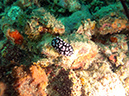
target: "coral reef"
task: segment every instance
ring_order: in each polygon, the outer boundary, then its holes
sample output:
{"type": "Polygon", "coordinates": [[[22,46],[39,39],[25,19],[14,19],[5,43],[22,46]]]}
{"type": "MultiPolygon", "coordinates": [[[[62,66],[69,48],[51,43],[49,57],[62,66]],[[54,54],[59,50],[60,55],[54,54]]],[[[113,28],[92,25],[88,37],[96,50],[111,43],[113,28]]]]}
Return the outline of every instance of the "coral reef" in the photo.
{"type": "MultiPolygon", "coordinates": [[[[15,29],[19,30],[16,28],[17,26],[22,28],[22,26],[23,28],[26,22],[26,20],[25,22],[26,18],[25,20],[26,16],[22,9],[18,6],[13,6],[9,9],[6,9],[7,13],[6,11],[3,15],[2,13],[2,17],[0,21],[1,25],[2,26],[0,26],[5,36],[8,29],[9,29],[13,30],[11,29],[15,29]]],[[[22,29],[19,28],[20,32],[22,29]]]]}
{"type": "Polygon", "coordinates": [[[45,72],[40,66],[34,65],[33,65],[28,69],[24,66],[21,65],[20,67],[16,66],[13,68],[12,75],[15,80],[13,86],[16,91],[17,91],[20,96],[31,96],[36,95],[47,96],[46,91],[45,93],[45,89],[47,85],[48,80],[47,76],[45,72]]]}
{"type": "Polygon", "coordinates": [[[60,21],[56,20],[57,19],[53,16],[43,8],[39,8],[34,10],[33,11],[31,15],[32,15],[32,16],[30,20],[29,19],[28,23],[25,28],[26,32],[24,33],[27,34],[30,39],[38,39],[36,38],[40,37],[40,35],[44,33],[57,34],[61,35],[65,32],[65,28],[64,26],[60,21]]]}
{"type": "MultiPolygon", "coordinates": [[[[79,3],[79,0],[52,0],[50,1],[50,0],[47,0],[49,4],[51,4],[53,7],[54,5],[61,6],[59,7],[60,9],[58,10],[58,12],[65,12],[67,8],[67,10],[69,10],[69,12],[74,12],[77,11],[81,9],[81,4],[79,3]],[[61,7],[61,8],[60,7],[61,7]]],[[[52,9],[51,10],[52,10],[52,9]]]]}
{"type": "MultiPolygon", "coordinates": [[[[63,56],[57,53],[54,49],[53,47],[53,50],[50,46],[49,48],[50,45],[48,44],[47,50],[44,50],[44,53],[46,53],[48,57],[48,61],[50,65],[51,65],[54,61],[56,65],[57,61],[59,66],[60,64],[63,68],[68,69],[66,68],[76,69],[80,68],[87,69],[90,65],[91,63],[94,59],[98,52],[98,48],[97,45],[96,45],[90,40],[75,34],[69,36],[71,37],[71,38],[75,36],[76,36],[70,44],[73,48],[74,51],[72,55],[70,56],[63,56]],[[80,42],[84,40],[86,42],[80,42]],[[61,61],[63,62],[60,62],[61,61]]],[[[45,63],[41,63],[45,60],[42,59],[37,62],[41,62],[39,63],[44,66],[44,64],[47,64],[45,63]]]]}
{"type": "Polygon", "coordinates": [[[7,96],[74,96],[128,96],[129,94],[129,38],[129,23],[127,19],[120,1],[112,0],[88,0],[23,0],[5,0],[0,2],[0,45],[0,95],[7,96]]]}
{"type": "Polygon", "coordinates": [[[126,78],[125,79],[125,89],[127,92],[128,95],[129,93],[129,77],[128,77],[126,78]]]}
{"type": "MultiPolygon", "coordinates": [[[[65,96],[69,96],[71,93],[71,87],[73,83],[72,82],[70,78],[69,80],[68,73],[69,75],[69,70],[66,71],[62,68],[59,68],[58,71],[60,69],[59,73],[56,74],[54,77],[52,76],[49,77],[50,81],[50,83],[47,88],[47,91],[48,95],[53,96],[53,95],[56,96],[61,96],[61,95],[65,96]]],[[[57,71],[57,68],[53,68],[56,69],[56,72],[59,72],[57,71]]]]}
{"type": "MultiPolygon", "coordinates": [[[[96,69],[96,73],[95,71],[94,73],[95,69],[92,71],[75,71],[75,73],[80,79],[82,83],[82,89],[85,91],[82,91],[82,94],[85,96],[104,96],[102,95],[109,96],[125,96],[125,91],[123,86],[122,85],[122,84],[116,74],[112,73],[112,71],[110,70],[108,65],[103,63],[99,69],[99,67],[97,68],[96,66],[97,71],[96,69]]],[[[93,67],[95,65],[94,63],[93,67]]],[[[72,76],[71,77],[72,79],[72,76]]]]}
{"type": "MultiPolygon", "coordinates": [[[[119,17],[124,16],[125,16],[125,18],[127,17],[123,14],[121,14],[121,12],[123,9],[123,8],[120,2],[116,2],[113,4],[108,5],[110,6],[104,6],[100,8],[102,9],[95,11],[97,12],[93,13],[93,15],[96,20],[99,19],[103,18],[104,16],[109,15],[112,13],[114,13],[114,12],[118,14],[118,16],[121,16],[119,17]]],[[[93,0],[95,1],[97,0],[93,0]]],[[[106,1],[107,0],[105,0],[105,1],[106,1]]]]}
{"type": "Polygon", "coordinates": [[[7,32],[7,36],[6,34],[7,38],[8,38],[15,44],[19,44],[20,46],[23,42],[23,36],[17,31],[19,30],[17,30],[10,32],[10,30],[8,30],[7,32]]]}
{"type": "Polygon", "coordinates": [[[82,21],[82,23],[78,29],[77,32],[79,34],[86,35],[87,37],[87,38],[91,39],[91,36],[95,34],[96,26],[96,21],[91,21],[90,19],[86,19],[88,20],[82,21]]]}
{"type": "Polygon", "coordinates": [[[88,41],[88,43],[84,42],[86,43],[80,42],[72,43],[71,45],[73,46],[74,50],[75,50],[73,55],[70,57],[63,57],[62,59],[62,63],[64,63],[60,65],[63,66],[67,68],[76,69],[80,68],[87,69],[90,65],[91,63],[94,59],[98,52],[98,48],[97,47],[92,41],[88,41]]]}
{"type": "Polygon", "coordinates": [[[54,3],[64,8],[69,10],[69,12],[73,12],[78,10],[81,9],[81,4],[77,1],[79,0],[54,0],[54,3]],[[57,2],[58,2],[58,3],[57,4],[57,2]]]}
{"type": "Polygon", "coordinates": [[[72,79],[73,86],[70,88],[72,88],[71,93],[71,95],[76,96],[81,96],[82,94],[82,90],[81,92],[82,88],[82,82],[81,81],[73,70],[71,70],[69,75],[69,79],[72,79]]]}
{"type": "Polygon", "coordinates": [[[115,66],[124,65],[123,60],[126,60],[123,58],[127,58],[126,53],[128,50],[128,45],[126,39],[126,35],[122,34],[124,35],[121,34],[121,35],[116,34],[116,35],[113,36],[113,35],[108,39],[110,40],[106,40],[108,41],[104,43],[110,43],[108,44],[105,46],[104,46],[101,44],[99,45],[101,49],[102,52],[108,57],[109,57],[109,61],[110,59],[114,64],[115,62],[115,66]]]}
{"type": "Polygon", "coordinates": [[[90,13],[88,8],[86,8],[88,7],[83,5],[81,9],[81,10],[75,12],[68,17],[64,17],[60,19],[63,24],[64,24],[66,32],[70,33],[71,31],[76,30],[77,30],[80,25],[82,20],[86,20],[87,19],[92,18],[92,17],[91,13],[90,13]]]}
{"type": "Polygon", "coordinates": [[[124,18],[120,17],[122,18],[115,18],[107,17],[107,16],[99,20],[100,28],[99,29],[99,33],[102,35],[109,34],[107,33],[113,34],[114,33],[118,33],[127,28],[128,24],[127,21],[128,20],[123,17],[124,18]]]}

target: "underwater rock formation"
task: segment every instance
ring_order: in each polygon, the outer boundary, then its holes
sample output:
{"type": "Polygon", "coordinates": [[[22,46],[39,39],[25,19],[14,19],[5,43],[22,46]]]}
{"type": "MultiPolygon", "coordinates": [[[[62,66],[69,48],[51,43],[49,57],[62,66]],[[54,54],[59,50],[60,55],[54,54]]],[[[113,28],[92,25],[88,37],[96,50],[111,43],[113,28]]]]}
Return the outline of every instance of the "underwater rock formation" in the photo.
{"type": "MultiPolygon", "coordinates": [[[[44,47],[43,47],[44,49],[42,50],[45,55],[46,53],[46,55],[48,59],[46,62],[45,58],[38,61],[39,64],[43,66],[47,63],[51,65],[52,64],[54,63],[61,66],[65,69],[69,69],[69,68],[73,69],[84,68],[82,69],[87,69],[95,58],[95,56],[96,56],[98,52],[98,48],[96,44],[90,40],[86,38],[79,36],[81,35],[74,34],[69,36],[70,38],[71,36],[71,38],[75,36],[77,37],[73,39],[74,40],[70,42],[72,43],[68,43],[73,47],[73,51],[74,50],[72,55],[70,56],[65,56],[61,54],[58,53],[55,49],[51,47],[49,41],[47,45],[46,43],[44,47]],[[46,63],[41,63],[44,62],[45,59],[46,63]]],[[[39,46],[44,46],[40,44],[39,46]]],[[[49,39],[51,39],[50,36],[49,39]]]]}
{"type": "Polygon", "coordinates": [[[83,5],[81,9],[82,10],[77,11],[73,13],[68,17],[64,17],[60,19],[63,24],[64,24],[66,32],[69,33],[74,30],[77,30],[80,25],[82,20],[84,20],[92,18],[92,17],[91,13],[90,13],[88,8],[86,8],[88,7],[83,5]]]}
{"type": "Polygon", "coordinates": [[[40,66],[34,65],[33,65],[28,69],[24,66],[21,65],[20,67],[16,66],[14,68],[12,72],[12,75],[15,80],[13,86],[16,91],[21,96],[31,96],[36,95],[47,96],[46,91],[45,93],[45,89],[47,85],[48,79],[46,74],[44,70],[44,68],[43,70],[40,66]]]}
{"type": "Polygon", "coordinates": [[[5,0],[0,2],[0,34],[1,38],[0,47],[0,74],[0,91],[0,95],[17,96],[129,96],[129,53],[128,49],[129,43],[129,24],[128,20],[123,12],[124,12],[120,2],[115,0],[104,0],[106,1],[98,0],[32,0],[5,0]]]}
{"type": "Polygon", "coordinates": [[[26,32],[25,32],[28,36],[30,39],[35,39],[36,37],[37,35],[37,37],[44,33],[57,34],[61,35],[65,32],[65,28],[64,26],[60,21],[56,20],[57,19],[43,8],[39,8],[34,10],[33,11],[31,15],[32,15],[32,16],[30,20],[28,20],[28,24],[26,26],[26,32]]]}
{"type": "Polygon", "coordinates": [[[66,67],[64,68],[78,69],[78,68],[87,69],[90,65],[91,63],[94,59],[98,52],[97,44],[96,46],[92,41],[88,41],[88,43],[84,42],[86,43],[81,42],[71,43],[71,46],[72,44],[74,50],[74,54],[69,57],[62,57],[62,62],[61,66],[66,67]]]}
{"type": "Polygon", "coordinates": [[[94,35],[95,34],[97,30],[96,29],[96,21],[92,21],[89,19],[82,21],[82,24],[81,24],[76,32],[79,34],[86,35],[88,39],[91,39],[92,35],[94,35]]]}
{"type": "MultiPolygon", "coordinates": [[[[50,0],[47,0],[50,4],[52,4],[52,6],[55,5],[55,4],[61,7],[64,8],[65,11],[66,9],[69,10],[69,12],[74,12],[78,10],[81,9],[81,4],[79,3],[79,0],[51,0],[51,1],[50,0]]],[[[62,10],[63,10],[63,9],[62,10]]]]}
{"type": "Polygon", "coordinates": [[[125,96],[125,91],[124,87],[123,87],[121,82],[115,73],[114,73],[110,70],[109,65],[108,65],[103,62],[103,64],[101,61],[102,65],[100,66],[96,66],[95,62],[92,67],[94,69],[89,71],[81,70],[77,71],[79,70],[73,71],[71,70],[70,74],[69,75],[69,76],[72,80],[74,84],[73,85],[72,89],[78,91],[72,91],[71,95],[77,96],[81,96],[83,94],[83,96],[125,96]],[[76,86],[79,85],[79,87],[76,86]],[[80,80],[77,80],[78,79],[80,80]],[[74,87],[75,86],[77,87],[74,87]],[[80,94],[81,92],[81,95],[80,94]]]}
{"type": "Polygon", "coordinates": [[[99,30],[99,34],[104,35],[108,34],[109,32],[111,34],[116,33],[120,33],[122,30],[127,29],[128,31],[127,27],[128,29],[128,24],[127,19],[123,17],[119,18],[115,18],[109,17],[105,16],[107,17],[103,17],[103,18],[99,20],[100,27],[99,30]]]}

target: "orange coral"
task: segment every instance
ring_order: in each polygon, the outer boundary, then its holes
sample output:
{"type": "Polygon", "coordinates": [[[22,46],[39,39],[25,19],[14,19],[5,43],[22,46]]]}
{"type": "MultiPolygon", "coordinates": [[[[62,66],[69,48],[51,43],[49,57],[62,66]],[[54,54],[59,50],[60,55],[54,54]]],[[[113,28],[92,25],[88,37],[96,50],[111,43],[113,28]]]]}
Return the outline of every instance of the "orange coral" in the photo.
{"type": "Polygon", "coordinates": [[[10,32],[10,28],[7,32],[7,37],[11,40],[16,44],[17,44],[21,45],[23,42],[23,36],[17,31],[19,30],[17,30],[10,32]]]}
{"type": "Polygon", "coordinates": [[[20,96],[46,96],[47,94],[45,93],[45,89],[47,85],[48,80],[47,76],[45,72],[41,67],[36,65],[32,65],[29,69],[24,66],[16,67],[14,68],[12,72],[12,76],[13,76],[15,80],[13,86],[16,91],[17,91],[20,96]]]}
{"type": "Polygon", "coordinates": [[[120,31],[125,28],[126,28],[126,25],[127,21],[123,19],[124,20],[119,19],[114,19],[116,20],[112,23],[111,27],[112,25],[112,28],[116,29],[117,27],[119,32],[120,31]]]}
{"type": "Polygon", "coordinates": [[[95,58],[98,53],[98,49],[97,45],[96,45],[91,41],[89,39],[88,43],[84,42],[86,43],[82,42],[77,42],[73,43],[75,42],[71,43],[71,44],[74,50],[74,51],[73,55],[69,56],[70,57],[66,56],[68,57],[63,56],[62,58],[62,62],[60,64],[63,68],[67,69],[68,68],[73,69],[77,69],[81,68],[84,69],[88,69],[91,64],[91,63],[95,58]]]}
{"type": "MultiPolygon", "coordinates": [[[[84,51],[84,52],[80,54],[84,54],[86,55],[81,56],[77,58],[79,59],[77,59],[75,60],[71,67],[71,69],[85,68],[89,68],[87,67],[91,64],[88,64],[88,61],[92,61],[97,54],[98,53],[97,50],[91,49],[93,50],[89,50],[90,52],[89,53],[87,52],[86,51],[87,50],[82,48],[80,51],[84,51]],[[84,53],[88,53],[89,54],[87,54],[84,53]]],[[[78,51],[78,53],[79,53],[79,52],[78,51]]]]}
{"type": "Polygon", "coordinates": [[[127,19],[123,17],[115,18],[111,18],[111,16],[116,16],[118,15],[114,13],[110,13],[113,15],[109,16],[110,15],[103,17],[103,18],[99,20],[99,25],[98,23],[96,24],[101,27],[99,27],[99,32],[102,36],[103,35],[110,33],[110,34],[115,33],[119,33],[122,31],[120,30],[126,29],[128,24],[128,20],[127,19]]]}

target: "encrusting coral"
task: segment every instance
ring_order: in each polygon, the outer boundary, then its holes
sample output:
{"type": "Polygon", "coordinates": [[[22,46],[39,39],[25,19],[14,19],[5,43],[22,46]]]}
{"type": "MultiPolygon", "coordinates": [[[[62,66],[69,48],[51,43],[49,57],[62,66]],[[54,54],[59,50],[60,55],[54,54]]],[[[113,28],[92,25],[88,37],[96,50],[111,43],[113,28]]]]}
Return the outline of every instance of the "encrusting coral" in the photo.
{"type": "Polygon", "coordinates": [[[73,89],[71,95],[77,96],[81,96],[83,94],[85,96],[125,96],[125,91],[124,87],[123,87],[121,82],[115,73],[114,73],[110,70],[109,65],[103,62],[102,61],[100,65],[96,63],[93,64],[91,69],[87,70],[88,71],[84,70],[79,71],[79,70],[72,71],[72,69],[69,75],[69,79],[70,78],[72,79],[74,84],[73,83],[72,89],[73,89]],[[76,91],[73,91],[74,90],[76,89],[76,91]],[[78,87],[76,86],[79,85],[78,87]]]}
{"type": "MultiPolygon", "coordinates": [[[[75,35],[70,35],[70,37],[74,37],[76,35],[76,39],[75,37],[72,42],[69,44],[73,47],[73,51],[74,50],[72,55],[70,56],[64,56],[58,53],[54,48],[50,47],[46,47],[46,49],[43,49],[43,51],[48,57],[47,56],[48,60],[48,61],[50,65],[54,63],[57,63],[58,61],[58,65],[62,66],[65,69],[70,69],[68,68],[75,69],[81,68],[86,69],[90,66],[91,62],[95,59],[95,55],[96,56],[98,52],[98,48],[97,45],[96,45],[90,40],[86,38],[82,38],[81,35],[74,34],[75,35]],[[85,42],[82,41],[84,40],[85,42]]],[[[42,59],[38,61],[38,64],[42,65],[43,67],[44,65],[45,64],[48,62],[44,63],[41,62],[44,62],[44,59],[42,59]]],[[[48,42],[48,46],[50,46],[49,44],[48,42]]]]}
{"type": "Polygon", "coordinates": [[[89,38],[90,39],[93,34],[94,36],[96,29],[96,21],[91,21],[90,19],[86,19],[88,20],[82,21],[82,23],[78,29],[77,32],[79,34],[86,35],[88,39],[89,38]]]}
{"type": "Polygon", "coordinates": [[[57,34],[61,35],[65,32],[65,28],[64,26],[60,21],[56,20],[57,19],[53,16],[43,8],[39,8],[34,10],[33,11],[31,15],[32,15],[32,16],[30,20],[28,20],[28,23],[25,28],[26,32],[25,30],[25,34],[27,34],[30,39],[36,39],[42,35],[40,34],[48,33],[53,34],[57,34]]]}
{"type": "Polygon", "coordinates": [[[48,79],[44,69],[43,70],[40,66],[36,65],[32,65],[28,70],[25,66],[21,65],[22,66],[17,67],[19,66],[16,66],[13,68],[12,75],[15,80],[14,81],[13,86],[16,91],[21,96],[32,96],[34,95],[47,96],[46,91],[45,93],[45,89],[47,85],[48,79]]]}
{"type": "Polygon", "coordinates": [[[62,57],[62,62],[61,66],[65,67],[66,68],[77,69],[79,68],[86,69],[90,66],[91,62],[95,59],[95,55],[96,56],[98,52],[98,48],[93,42],[89,40],[88,43],[84,42],[86,43],[81,42],[71,43],[71,44],[73,47],[75,51],[74,50],[74,54],[69,57],[62,57]]]}
{"type": "Polygon", "coordinates": [[[104,35],[108,34],[108,33],[112,34],[115,33],[119,33],[123,30],[127,28],[128,24],[127,19],[123,17],[118,17],[114,18],[109,16],[107,16],[103,17],[103,18],[99,20],[100,27],[99,28],[99,34],[104,35]]]}

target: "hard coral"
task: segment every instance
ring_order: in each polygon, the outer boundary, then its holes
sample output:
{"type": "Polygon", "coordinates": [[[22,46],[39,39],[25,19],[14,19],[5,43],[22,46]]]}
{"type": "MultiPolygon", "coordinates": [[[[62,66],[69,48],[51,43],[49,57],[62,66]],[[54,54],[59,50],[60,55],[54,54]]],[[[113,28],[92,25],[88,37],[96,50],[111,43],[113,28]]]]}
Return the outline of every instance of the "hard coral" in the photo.
{"type": "Polygon", "coordinates": [[[60,35],[64,33],[65,31],[65,26],[52,15],[44,9],[43,8],[40,8],[33,10],[32,14],[32,18],[34,18],[38,19],[38,20],[41,24],[46,26],[48,28],[52,30],[52,34],[60,34],[60,35]]]}
{"type": "Polygon", "coordinates": [[[80,27],[78,28],[77,33],[80,34],[86,35],[88,38],[91,38],[92,35],[94,35],[96,27],[96,22],[94,21],[90,21],[92,20],[88,19],[83,22],[82,23],[80,27]]]}
{"type": "Polygon", "coordinates": [[[116,17],[118,18],[113,18],[110,16],[106,16],[104,17],[103,18],[99,20],[99,23],[101,27],[99,29],[99,34],[104,35],[110,33],[110,34],[117,33],[121,32],[124,28],[125,30],[127,26],[128,27],[127,21],[128,20],[123,17],[118,17],[120,18],[116,17]]]}
{"type": "Polygon", "coordinates": [[[73,79],[72,81],[73,83],[71,96],[125,96],[125,90],[123,86],[122,85],[122,84],[117,75],[110,70],[109,65],[103,62],[102,63],[100,67],[99,65],[95,63],[91,66],[94,69],[90,70],[75,70],[70,72],[69,77],[73,79]]]}
{"type": "Polygon", "coordinates": [[[82,88],[82,84],[83,86],[81,79],[79,79],[75,72],[72,70],[70,70],[69,76],[69,80],[70,78],[73,84],[73,86],[71,86],[71,96],[82,96],[82,90],[81,92],[82,88]]]}
{"type": "Polygon", "coordinates": [[[107,40],[106,38],[107,42],[105,43],[108,43],[104,46],[101,44],[99,44],[100,49],[102,49],[102,52],[108,57],[110,61],[114,63],[117,68],[119,65],[124,65],[125,64],[124,61],[127,57],[128,58],[125,53],[129,52],[128,51],[128,45],[126,40],[127,36],[123,34],[117,34],[110,36],[107,40]]]}
{"type": "Polygon", "coordinates": [[[41,36],[40,33],[43,29],[35,19],[31,19],[30,22],[29,20],[25,27],[25,34],[29,36],[27,37],[32,40],[36,40],[37,39],[41,36]]]}
{"type": "MultiPolygon", "coordinates": [[[[68,68],[75,69],[82,68],[86,69],[90,66],[91,62],[95,59],[95,55],[96,56],[98,52],[98,48],[97,45],[90,40],[89,39],[80,37],[80,35],[73,35],[75,40],[74,42],[74,40],[70,43],[68,44],[71,44],[69,45],[73,47],[72,48],[71,50],[71,47],[70,48],[72,54],[68,56],[67,55],[63,56],[62,54],[58,54],[57,50],[54,50],[54,48],[48,47],[44,48],[43,51],[44,49],[43,53],[47,55],[46,56],[48,57],[48,60],[43,59],[38,61],[38,63],[42,65],[43,66],[50,65],[54,63],[59,65],[63,67],[65,69],[70,69],[68,68]],[[79,40],[82,40],[85,39],[85,42],[79,40]]],[[[69,37],[72,38],[72,35],[69,37]]],[[[66,50],[69,50],[67,48],[66,47],[66,50]]]]}
{"type": "Polygon", "coordinates": [[[23,12],[21,8],[17,6],[12,6],[9,10],[7,14],[9,18],[11,18],[13,21],[12,22],[16,20],[22,13],[23,15],[23,12]]]}
{"type": "Polygon", "coordinates": [[[10,39],[13,43],[14,41],[14,45],[15,44],[21,45],[23,42],[23,36],[17,31],[19,30],[17,30],[10,32],[10,28],[9,30],[8,28],[6,36],[9,38],[7,39],[10,39]]]}
{"type": "Polygon", "coordinates": [[[16,91],[17,91],[20,96],[35,96],[33,95],[38,96],[46,96],[45,89],[47,85],[48,80],[47,76],[45,72],[40,66],[32,65],[28,70],[27,68],[22,66],[18,67],[17,66],[13,69],[12,73],[12,77],[13,76],[15,80],[13,86],[16,91]]]}
{"type": "Polygon", "coordinates": [[[64,26],[60,21],[56,20],[56,18],[44,9],[43,8],[39,8],[34,10],[33,11],[31,15],[33,16],[29,17],[32,19],[28,20],[28,23],[25,28],[26,32],[24,33],[27,34],[29,38],[34,40],[38,39],[41,35],[42,33],[46,33],[62,35],[65,31],[65,27],[64,26]]]}
{"type": "Polygon", "coordinates": [[[69,56],[71,57],[67,57],[63,56],[62,59],[62,61],[61,66],[62,66],[67,69],[68,68],[75,69],[84,68],[82,69],[87,69],[90,65],[91,63],[94,59],[98,52],[98,48],[97,45],[96,45],[91,41],[87,42],[89,43],[84,42],[86,43],[80,42],[71,43],[71,44],[73,47],[74,51],[73,55],[69,56]]]}
{"type": "Polygon", "coordinates": [[[116,20],[112,23],[111,27],[112,25],[112,29],[113,28],[117,31],[121,31],[121,30],[126,28],[127,20],[123,19],[114,19],[116,20]]]}

